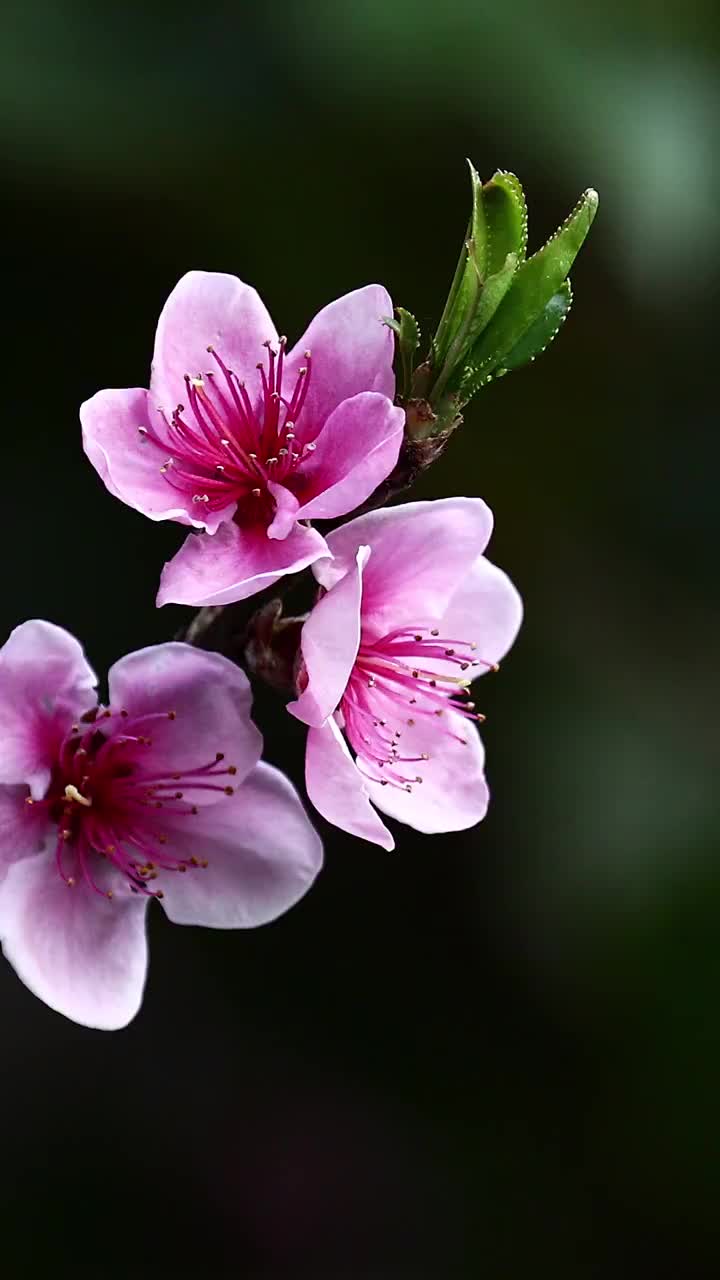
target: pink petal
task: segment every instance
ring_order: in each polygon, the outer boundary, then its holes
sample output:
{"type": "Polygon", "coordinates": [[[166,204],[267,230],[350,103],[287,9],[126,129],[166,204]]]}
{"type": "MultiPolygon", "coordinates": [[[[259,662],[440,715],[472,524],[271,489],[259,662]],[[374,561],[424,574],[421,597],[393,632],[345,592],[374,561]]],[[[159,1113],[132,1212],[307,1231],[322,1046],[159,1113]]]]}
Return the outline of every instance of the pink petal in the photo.
{"type": "MultiPolygon", "coordinates": [[[[517,635],[522,620],[523,606],[519,593],[505,573],[484,557],[480,556],[455,591],[439,624],[440,635],[473,642],[477,644],[476,656],[490,663],[499,662],[509,650],[517,635]]],[[[483,668],[477,667],[473,672],[473,677],[483,674],[483,668]]]]}
{"type": "Polygon", "coordinates": [[[8,866],[19,859],[35,855],[42,851],[48,834],[47,814],[41,806],[27,803],[29,793],[26,786],[10,786],[0,785],[0,883],[4,879],[8,866]]]}
{"type": "Polygon", "coordinates": [[[482,500],[459,497],[382,509],[357,518],[328,535],[327,542],[334,559],[320,561],[314,568],[315,577],[328,589],[351,568],[359,545],[371,546],[371,555],[364,573],[363,596],[363,628],[369,635],[380,636],[400,626],[436,626],[454,593],[487,544],[492,527],[492,513],[482,500]]]}
{"type": "Polygon", "coordinates": [[[80,643],[62,628],[41,620],[30,620],[15,628],[0,652],[0,783],[27,783],[36,798],[41,798],[47,788],[58,744],[73,720],[96,704],[95,686],[98,680],[87,662],[80,643]]]}
{"type": "Polygon", "coordinates": [[[369,285],[339,298],[319,312],[286,359],[283,385],[293,386],[300,368],[308,364],[304,353],[310,349],[312,359],[309,390],[298,424],[298,438],[303,441],[312,440],[333,411],[343,401],[363,392],[375,391],[392,400],[395,389],[393,369],[394,339],[391,330],[381,322],[383,316],[391,317],[393,313],[391,300],[385,289],[377,285],[369,285]]]}
{"type": "Polygon", "coordinates": [[[297,524],[285,540],[269,540],[264,528],[256,527],[242,530],[232,521],[221,526],[215,535],[190,535],[176,555],[163,568],[157,600],[158,608],[170,602],[198,606],[229,603],[246,598],[272,584],[286,574],[296,572],[328,553],[325,541],[317,531],[297,524]]]}
{"type": "Polygon", "coordinates": [[[461,830],[474,826],[486,815],[489,794],[483,771],[484,751],[475,724],[450,711],[439,718],[418,718],[416,726],[403,729],[402,754],[406,756],[419,756],[426,751],[431,759],[403,766],[411,776],[414,770],[423,779],[422,783],[413,783],[411,794],[400,787],[369,782],[366,789],[374,804],[388,815],[422,832],[430,834],[461,830]]]}
{"type": "Polygon", "coordinates": [[[332,518],[356,509],[392,471],[397,461],[403,437],[405,414],[386,397],[374,392],[364,392],[341,403],[331,414],[315,441],[316,449],[311,460],[303,463],[298,475],[298,492],[301,502],[300,517],[316,519],[332,518]]]}
{"type": "Polygon", "coordinates": [[[243,928],[266,924],[289,909],[306,893],[322,866],[322,846],[292,785],[279,771],[266,764],[259,764],[229,802],[203,810],[191,832],[178,822],[165,826],[174,855],[206,857],[209,867],[163,876],[163,906],[171,921],[220,928],[243,928]]]}
{"type": "Polygon", "coordinates": [[[259,384],[256,365],[267,356],[262,344],[268,340],[277,342],[277,333],[268,312],[256,291],[232,275],[191,270],[178,282],[165,304],[159,319],[155,342],[150,393],[152,407],[171,411],[186,399],[184,375],[196,376],[214,367],[206,347],[213,345],[224,362],[242,380],[248,380],[252,388],[259,384]]]}
{"type": "Polygon", "coordinates": [[[306,784],[308,796],[314,806],[329,822],[350,833],[389,850],[394,849],[394,839],[371,805],[368,798],[369,791],[351,756],[343,737],[334,719],[330,718],[322,727],[309,729],[306,756],[306,784]]]}
{"type": "Polygon", "coordinates": [[[297,521],[299,506],[298,498],[281,484],[269,482],[266,487],[277,505],[274,517],[267,529],[267,538],[284,540],[292,531],[297,521]]]}
{"type": "MultiPolygon", "coordinates": [[[[234,663],[216,653],[203,651],[179,642],[169,642],[137,651],[120,659],[109,671],[110,706],[116,710],[126,709],[131,716],[160,713],[160,718],[146,727],[152,742],[148,757],[154,774],[166,768],[171,772],[199,767],[213,761],[218,751],[223,753],[228,764],[236,765],[238,785],[259,760],[262,749],[262,737],[250,718],[252,696],[248,678],[234,663]],[[175,713],[172,720],[167,718],[168,711],[175,713]]],[[[207,804],[218,798],[218,793],[207,792],[207,804]]],[[[194,796],[194,804],[203,802],[194,796]]]]}
{"type": "Polygon", "coordinates": [[[53,1009],[86,1026],[109,1030],[123,1027],[134,1017],[141,1003],[147,967],[145,912],[146,899],[116,895],[111,902],[93,891],[82,881],[70,889],[58,874],[53,858],[42,854],[14,862],[0,888],[0,932],[4,955],[30,990],[53,1009]]]}
{"type": "Polygon", "coordinates": [[[317,603],[303,627],[301,635],[301,648],[307,676],[307,686],[296,701],[289,704],[287,709],[298,719],[312,726],[319,726],[335,711],[346,688],[359,649],[361,624],[362,572],[369,553],[366,547],[358,551],[355,565],[337,585],[317,603]]]}
{"type": "Polygon", "coordinates": [[[158,425],[150,422],[147,391],[137,388],[103,390],[84,403],[80,411],[84,451],[111,494],[154,521],[170,519],[199,528],[205,527],[205,521],[197,519],[190,498],[172,487],[159,469],[168,461],[169,451],[164,451],[139,432],[138,428],[158,425]]]}

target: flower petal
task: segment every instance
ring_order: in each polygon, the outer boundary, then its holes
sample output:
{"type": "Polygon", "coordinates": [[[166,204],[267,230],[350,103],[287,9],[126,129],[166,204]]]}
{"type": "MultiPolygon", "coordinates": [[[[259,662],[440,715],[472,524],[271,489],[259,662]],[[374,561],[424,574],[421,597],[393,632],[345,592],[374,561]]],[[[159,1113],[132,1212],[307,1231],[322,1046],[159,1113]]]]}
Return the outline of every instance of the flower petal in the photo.
{"type": "MultiPolygon", "coordinates": [[[[489,663],[499,662],[511,647],[517,635],[522,619],[523,607],[520,595],[506,574],[484,556],[480,556],[454,593],[439,624],[441,635],[475,642],[477,657],[489,663]]],[[[483,674],[483,668],[475,668],[472,677],[483,674]]]]}
{"type": "Polygon", "coordinates": [[[177,603],[198,606],[229,603],[249,597],[273,583],[286,574],[295,572],[310,565],[321,556],[328,555],[326,542],[316,530],[296,525],[285,540],[269,539],[264,528],[256,527],[241,530],[233,521],[220,526],[215,535],[190,535],[171,561],[167,562],[162,572],[157,604],[177,603]]]}
{"type": "Polygon", "coordinates": [[[141,1002],[147,967],[147,947],[145,933],[145,899],[117,895],[110,902],[81,881],[70,889],[58,874],[53,859],[44,853],[14,862],[0,888],[0,935],[5,956],[29,989],[53,1009],[86,1026],[109,1030],[125,1026],[135,1015],[141,1002]]]}
{"type": "Polygon", "coordinates": [[[179,924],[194,924],[217,928],[243,928],[266,924],[289,909],[306,893],[322,866],[322,846],[291,783],[276,769],[261,762],[229,801],[198,814],[198,824],[188,831],[188,824],[166,823],[165,828],[172,853],[180,858],[195,855],[207,859],[210,866],[164,876],[162,905],[170,919],[179,924]]]}
{"type": "Polygon", "coordinates": [[[315,808],[330,822],[345,831],[390,850],[394,849],[394,839],[369,802],[368,789],[352,758],[339,728],[331,717],[322,727],[309,729],[306,756],[306,784],[308,796],[315,808]]]}
{"type": "Polygon", "coordinates": [[[487,544],[492,527],[492,513],[483,500],[460,497],[428,502],[420,502],[374,511],[359,517],[329,534],[327,542],[334,559],[320,561],[314,568],[315,577],[328,589],[350,568],[360,544],[370,546],[372,553],[364,574],[363,593],[363,628],[369,635],[380,636],[399,626],[436,626],[446,609],[449,601],[487,544]]]}
{"type": "Polygon", "coordinates": [[[271,482],[266,485],[268,490],[275,502],[276,508],[274,517],[267,529],[267,538],[284,540],[291,532],[297,521],[299,506],[298,500],[294,494],[282,484],[271,482]]]}
{"type": "Polygon", "coordinates": [[[489,793],[483,770],[484,760],[483,746],[474,724],[451,712],[446,712],[441,719],[419,717],[415,725],[403,730],[402,743],[403,755],[420,756],[426,751],[430,758],[409,766],[409,771],[416,769],[423,782],[412,784],[411,793],[400,787],[368,781],[367,789],[372,801],[386,814],[422,832],[429,834],[461,830],[474,826],[486,815],[489,793]]]}
{"type": "Polygon", "coordinates": [[[331,414],[315,442],[316,448],[311,460],[304,461],[298,475],[297,491],[301,501],[300,518],[324,519],[342,515],[357,508],[392,471],[397,461],[403,437],[405,414],[386,397],[374,392],[364,392],[341,403],[331,414]]]}
{"type": "Polygon", "coordinates": [[[257,292],[233,275],[192,270],[180,279],[166,302],[159,319],[155,342],[150,392],[152,409],[159,407],[171,411],[186,399],[184,375],[196,376],[213,367],[206,348],[210,345],[215,347],[225,364],[242,380],[248,379],[252,387],[260,386],[256,367],[266,354],[262,344],[268,340],[277,342],[277,333],[269,314],[257,292]]]}
{"type": "Polygon", "coordinates": [[[288,704],[287,710],[298,719],[312,726],[319,726],[335,711],[345,690],[357,655],[360,642],[361,624],[362,573],[370,551],[364,547],[359,549],[354,567],[313,609],[303,627],[301,635],[302,654],[307,676],[307,685],[296,701],[288,704]]]}
{"type": "Polygon", "coordinates": [[[205,528],[205,522],[197,519],[190,498],[172,487],[159,469],[168,462],[168,451],[163,451],[151,439],[139,432],[138,428],[151,426],[147,391],[138,388],[102,390],[82,405],[80,412],[84,451],[111,494],[151,519],[157,521],[170,519],[199,528],[205,528]]]}
{"type": "Polygon", "coordinates": [[[80,643],[62,628],[41,620],[30,620],[15,628],[0,651],[0,783],[27,783],[36,798],[41,798],[46,790],[58,745],[73,720],[96,704],[95,686],[98,680],[87,662],[80,643]]]}
{"type": "Polygon", "coordinates": [[[320,311],[286,359],[283,386],[293,387],[300,368],[307,365],[306,352],[311,351],[312,364],[306,400],[296,428],[297,436],[302,443],[313,440],[333,411],[341,402],[362,392],[375,391],[392,400],[396,388],[393,371],[394,339],[391,330],[382,323],[382,317],[392,317],[392,302],[385,289],[378,285],[369,285],[339,298],[320,311]]]}
{"type": "MultiPolygon", "coordinates": [[[[252,696],[248,678],[234,663],[218,654],[201,650],[180,642],[169,642],[137,651],[121,658],[110,670],[108,679],[111,705],[115,710],[126,709],[130,717],[159,714],[160,719],[147,725],[147,733],[152,738],[151,767],[155,774],[167,768],[169,772],[199,767],[213,760],[222,751],[229,764],[236,765],[238,785],[257,763],[262,752],[262,737],[250,718],[252,696]]],[[[218,793],[207,792],[212,801],[218,793]]],[[[202,803],[193,796],[193,803],[202,803]]]]}
{"type": "Polygon", "coordinates": [[[0,884],[4,878],[9,865],[22,858],[38,854],[44,847],[48,832],[47,812],[41,806],[28,804],[29,795],[27,785],[11,786],[0,785],[0,884]]]}

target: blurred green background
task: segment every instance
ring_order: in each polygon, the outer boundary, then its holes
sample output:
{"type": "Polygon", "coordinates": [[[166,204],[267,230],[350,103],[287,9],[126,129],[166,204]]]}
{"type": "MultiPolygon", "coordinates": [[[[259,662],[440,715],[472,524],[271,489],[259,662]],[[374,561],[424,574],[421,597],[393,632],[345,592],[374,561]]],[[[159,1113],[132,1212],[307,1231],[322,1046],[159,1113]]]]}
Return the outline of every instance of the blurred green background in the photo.
{"type": "MultiPolygon", "coordinates": [[[[486,179],[497,166],[516,170],[526,187],[535,249],[589,184],[601,191],[601,212],[573,273],[575,307],[559,339],[539,362],[481,392],[443,460],[426,476],[419,496],[482,495],[497,513],[491,554],[516,580],[526,601],[526,626],[499,676],[479,686],[494,798],[487,822],[467,834],[426,839],[402,829],[393,856],[325,828],[327,867],[309,899],[270,928],[240,936],[179,929],[153,917],[150,986],[139,1018],[112,1037],[73,1026],[37,1003],[3,964],[0,997],[4,1035],[0,1221],[4,1275],[378,1278],[718,1275],[720,882],[718,781],[716,307],[718,263],[718,27],[710,0],[491,4],[489,0],[312,0],[271,5],[158,3],[149,6],[38,1],[5,5],[0,23],[0,119],[6,222],[3,289],[9,351],[5,362],[3,636],[24,617],[45,616],[77,632],[100,670],[128,650],[170,637],[190,613],[152,606],[160,566],[182,539],[179,528],[155,526],[108,497],[81,453],[77,406],[98,388],[146,382],[157,313],[176,280],[190,267],[231,271],[257,286],[291,342],[319,307],[342,292],[377,279],[430,330],[440,312],[467,219],[467,155],[486,179]]],[[[302,728],[262,691],[256,705],[270,757],[302,784],[302,728]]]]}

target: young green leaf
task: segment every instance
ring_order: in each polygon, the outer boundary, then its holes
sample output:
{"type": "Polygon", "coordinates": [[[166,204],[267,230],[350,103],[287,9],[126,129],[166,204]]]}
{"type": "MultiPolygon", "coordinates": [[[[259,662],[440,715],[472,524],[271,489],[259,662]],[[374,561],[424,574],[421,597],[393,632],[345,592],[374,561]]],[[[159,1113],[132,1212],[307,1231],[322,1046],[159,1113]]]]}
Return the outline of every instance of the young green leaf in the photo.
{"type": "Polygon", "coordinates": [[[468,398],[468,391],[471,386],[475,389],[497,368],[507,364],[507,359],[538,321],[540,336],[545,332],[544,323],[551,324],[554,311],[552,305],[546,318],[545,309],[554,297],[559,294],[596,213],[598,201],[597,193],[590,189],[582,197],[569,217],[542,248],[518,267],[506,292],[491,321],[483,331],[469,353],[464,371],[460,377],[451,381],[450,385],[459,387],[463,398],[468,398]]]}
{"type": "Polygon", "coordinates": [[[413,360],[420,343],[420,330],[415,318],[408,310],[397,306],[396,311],[400,321],[387,322],[397,335],[397,343],[400,360],[401,382],[400,399],[404,402],[409,398],[413,368],[413,360]]]}
{"type": "Polygon", "coordinates": [[[543,352],[549,344],[554,339],[565,320],[572,304],[572,289],[569,278],[546,304],[543,310],[518,343],[503,359],[502,363],[507,372],[516,369],[527,363],[543,352]]]}

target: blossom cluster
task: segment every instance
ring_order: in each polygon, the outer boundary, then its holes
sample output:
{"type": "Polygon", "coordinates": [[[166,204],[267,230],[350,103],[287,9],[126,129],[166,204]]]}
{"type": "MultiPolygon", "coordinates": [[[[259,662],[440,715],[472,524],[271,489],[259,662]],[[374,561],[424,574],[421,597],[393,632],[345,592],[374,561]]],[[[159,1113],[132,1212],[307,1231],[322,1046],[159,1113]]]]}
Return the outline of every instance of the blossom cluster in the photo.
{"type": "MultiPolygon", "coordinates": [[[[340,525],[338,519],[357,513],[397,466],[407,414],[395,401],[393,305],[383,287],[367,286],[324,307],[292,348],[278,332],[256,291],[230,275],[192,271],[173,289],[158,322],[149,388],[101,390],[80,409],[84,450],[110,493],[153,521],[173,520],[190,530],[182,546],[161,572],[157,600],[199,607],[244,601],[292,574],[310,569],[314,586],[295,661],[290,713],[308,726],[305,775],[308,800],[325,821],[389,850],[395,844],[385,816],[429,834],[464,829],[483,819],[489,799],[472,681],[496,666],[512,644],[521,621],[521,600],[507,576],[484,556],[492,528],[491,512],[481,499],[460,497],[370,510],[340,525]]],[[[252,719],[248,676],[229,658],[174,641],[121,657],[109,671],[107,700],[98,701],[95,676],[77,640],[51,623],[35,620],[17,626],[0,652],[0,935],[5,955],[28,987],[53,1008],[86,1025],[109,1029],[125,1025],[139,1008],[146,974],[146,908],[154,898],[174,922],[233,929],[267,923],[292,906],[311,885],[322,864],[322,845],[293,786],[273,766],[261,762],[262,738],[252,719]]]]}

